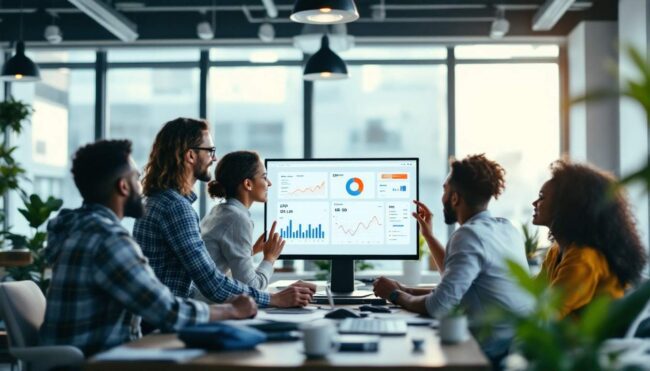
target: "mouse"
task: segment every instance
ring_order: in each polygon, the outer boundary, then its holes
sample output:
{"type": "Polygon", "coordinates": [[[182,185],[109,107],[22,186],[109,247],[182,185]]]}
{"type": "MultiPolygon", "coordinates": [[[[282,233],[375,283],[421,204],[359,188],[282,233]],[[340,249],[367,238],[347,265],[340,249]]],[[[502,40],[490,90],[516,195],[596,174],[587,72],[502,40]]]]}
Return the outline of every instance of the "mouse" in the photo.
{"type": "Polygon", "coordinates": [[[391,311],[389,308],[382,306],[363,305],[359,307],[359,311],[364,311],[376,313],[391,313],[391,311]]]}
{"type": "Polygon", "coordinates": [[[339,308],[329,312],[324,316],[325,318],[336,319],[355,318],[359,318],[363,316],[359,313],[357,313],[350,309],[346,308],[339,308]]]}

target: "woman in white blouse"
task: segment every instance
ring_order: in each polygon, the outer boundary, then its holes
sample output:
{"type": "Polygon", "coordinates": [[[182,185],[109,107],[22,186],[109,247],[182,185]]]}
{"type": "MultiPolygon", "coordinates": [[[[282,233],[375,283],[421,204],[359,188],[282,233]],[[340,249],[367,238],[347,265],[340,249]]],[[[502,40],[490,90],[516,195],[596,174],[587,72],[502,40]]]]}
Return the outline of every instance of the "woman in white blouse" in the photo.
{"type": "Polygon", "coordinates": [[[219,270],[225,274],[231,271],[233,278],[249,286],[263,290],[267,288],[273,271],[273,265],[286,243],[275,230],[276,222],[272,225],[268,240],[264,241],[264,233],[253,243],[253,223],[249,209],[254,202],[266,202],[268,189],[272,185],[266,176],[266,169],[257,153],[249,151],[237,151],[226,154],[218,163],[215,170],[215,179],[208,183],[208,191],[211,197],[226,200],[215,206],[201,222],[202,237],[219,270]],[[252,256],[260,252],[263,253],[264,258],[258,266],[254,266],[252,256]]]}

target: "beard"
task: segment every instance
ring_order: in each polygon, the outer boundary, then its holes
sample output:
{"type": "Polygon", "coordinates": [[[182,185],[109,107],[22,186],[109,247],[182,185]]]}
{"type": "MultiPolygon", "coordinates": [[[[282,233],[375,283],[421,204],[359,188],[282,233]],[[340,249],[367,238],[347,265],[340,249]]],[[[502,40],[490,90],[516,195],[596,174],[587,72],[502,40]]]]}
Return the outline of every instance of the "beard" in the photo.
{"type": "Polygon", "coordinates": [[[194,169],[194,177],[198,180],[205,182],[209,182],[211,179],[211,175],[209,170],[210,166],[210,164],[209,163],[206,167],[204,164],[197,164],[194,169]]]}
{"type": "Polygon", "coordinates": [[[450,198],[445,202],[443,202],[443,210],[444,220],[447,225],[452,225],[456,223],[458,219],[456,213],[451,204],[451,200],[450,198]]]}
{"type": "Polygon", "coordinates": [[[126,217],[139,218],[144,215],[145,209],[142,195],[139,195],[132,191],[127,198],[125,204],[124,210],[124,214],[126,217]]]}

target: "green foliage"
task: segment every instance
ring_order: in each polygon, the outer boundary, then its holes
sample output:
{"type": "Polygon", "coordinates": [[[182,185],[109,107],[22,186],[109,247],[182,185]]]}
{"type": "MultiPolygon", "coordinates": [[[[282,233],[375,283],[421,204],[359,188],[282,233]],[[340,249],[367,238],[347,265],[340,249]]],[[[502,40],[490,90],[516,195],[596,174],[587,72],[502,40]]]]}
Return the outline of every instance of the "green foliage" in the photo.
{"type": "MultiPolygon", "coordinates": [[[[25,170],[13,158],[16,147],[9,147],[8,142],[8,134],[12,131],[18,134],[22,131],[22,125],[24,120],[28,118],[33,111],[30,105],[24,103],[16,100],[11,97],[0,103],[0,133],[3,139],[0,145],[0,197],[9,191],[15,190],[19,192],[22,197],[25,197],[25,193],[20,187],[20,182],[26,180],[25,175],[25,170]]],[[[0,249],[4,246],[5,240],[13,241],[7,237],[8,230],[2,230],[0,233],[0,249]]],[[[2,221],[4,226],[5,210],[2,210],[2,221]]]]}
{"type": "Polygon", "coordinates": [[[9,276],[15,280],[34,280],[44,292],[49,285],[49,280],[45,278],[46,261],[42,255],[42,250],[45,245],[47,234],[39,229],[48,219],[52,213],[58,210],[62,207],[62,200],[50,196],[45,202],[37,195],[33,194],[28,198],[23,198],[24,208],[18,210],[33,229],[33,234],[31,237],[7,232],[3,232],[7,240],[11,241],[13,249],[26,248],[31,252],[33,259],[33,263],[29,265],[21,267],[16,267],[7,269],[9,276]]]}
{"type": "Polygon", "coordinates": [[[559,371],[606,370],[608,365],[599,363],[599,349],[606,339],[623,335],[626,329],[644,308],[650,293],[650,282],[646,282],[625,298],[615,301],[607,297],[598,297],[582,310],[579,318],[571,316],[559,320],[564,296],[560,290],[551,287],[543,277],[532,278],[525,269],[510,260],[508,266],[511,274],[519,286],[525,290],[534,300],[533,310],[528,315],[523,315],[503,309],[495,309],[489,313],[485,323],[490,324],[496,322],[509,323],[515,328],[516,334],[515,350],[528,360],[528,370],[555,370],[559,371]]]}
{"type": "Polygon", "coordinates": [[[10,97],[10,98],[0,103],[0,130],[3,134],[8,129],[9,129],[17,134],[20,134],[22,130],[22,122],[26,119],[34,112],[30,105],[10,97]]]}
{"type": "Polygon", "coordinates": [[[539,230],[535,228],[534,233],[526,222],[520,226],[524,236],[524,243],[525,247],[526,255],[529,259],[533,258],[536,251],[537,251],[539,244],[539,230]]]}
{"type": "Polygon", "coordinates": [[[63,201],[50,196],[44,203],[39,196],[33,193],[29,198],[29,201],[24,201],[25,209],[19,209],[19,211],[29,223],[30,227],[37,228],[43,224],[49,217],[52,212],[61,208],[63,201]]]}

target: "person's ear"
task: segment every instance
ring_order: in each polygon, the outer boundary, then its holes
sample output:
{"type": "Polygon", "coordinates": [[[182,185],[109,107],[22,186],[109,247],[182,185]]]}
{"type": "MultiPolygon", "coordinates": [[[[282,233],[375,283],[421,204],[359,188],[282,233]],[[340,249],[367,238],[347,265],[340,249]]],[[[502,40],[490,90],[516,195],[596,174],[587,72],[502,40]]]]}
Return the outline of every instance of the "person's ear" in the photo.
{"type": "Polygon", "coordinates": [[[451,193],[451,202],[452,206],[456,207],[460,204],[460,200],[461,200],[460,196],[457,191],[456,193],[455,191],[451,193]]]}
{"type": "Polygon", "coordinates": [[[252,191],[253,186],[253,182],[249,179],[245,179],[243,183],[244,187],[244,189],[248,191],[252,191]]]}
{"type": "Polygon", "coordinates": [[[197,154],[194,150],[190,149],[188,149],[185,153],[184,157],[185,161],[191,164],[193,164],[195,163],[197,158],[197,154]]]}
{"type": "Polygon", "coordinates": [[[116,189],[119,195],[124,197],[128,197],[131,188],[126,179],[126,178],[122,177],[117,180],[116,185],[116,189]]]}

